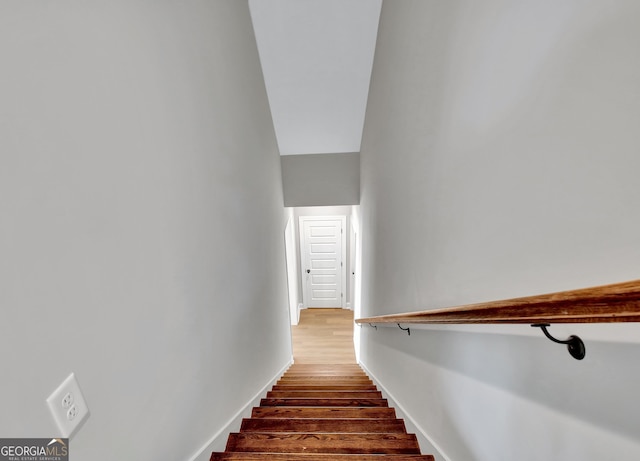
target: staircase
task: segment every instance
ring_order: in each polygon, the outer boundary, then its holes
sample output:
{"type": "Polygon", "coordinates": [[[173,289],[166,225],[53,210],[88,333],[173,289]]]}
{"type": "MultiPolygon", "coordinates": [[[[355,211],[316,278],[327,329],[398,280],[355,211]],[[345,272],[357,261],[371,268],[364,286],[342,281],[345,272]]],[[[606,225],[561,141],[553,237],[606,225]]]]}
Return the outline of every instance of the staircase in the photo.
{"type": "Polygon", "coordinates": [[[283,461],[327,461],[331,460],[376,461],[386,459],[398,461],[435,461],[432,455],[421,455],[415,434],[407,434],[403,420],[397,419],[393,408],[389,408],[386,400],[359,366],[355,364],[345,364],[339,365],[293,364],[262,401],[260,407],[253,408],[252,417],[243,420],[240,432],[230,434],[225,452],[213,452],[210,461],[256,461],[260,460],[283,461]]]}

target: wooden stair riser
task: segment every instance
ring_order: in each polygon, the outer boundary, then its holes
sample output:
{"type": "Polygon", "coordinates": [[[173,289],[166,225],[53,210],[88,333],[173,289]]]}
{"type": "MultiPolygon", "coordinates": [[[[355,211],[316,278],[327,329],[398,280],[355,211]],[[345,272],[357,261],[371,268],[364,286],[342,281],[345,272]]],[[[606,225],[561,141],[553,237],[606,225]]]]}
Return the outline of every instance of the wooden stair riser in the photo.
{"type": "Polygon", "coordinates": [[[314,376],[306,375],[285,375],[281,379],[281,381],[316,381],[320,382],[327,381],[332,382],[337,380],[339,381],[362,382],[371,382],[371,379],[367,375],[362,376],[346,375],[331,375],[333,376],[323,375],[314,376]]]}
{"type": "Polygon", "coordinates": [[[362,370],[361,366],[355,363],[341,364],[312,364],[292,363],[289,369],[302,368],[308,368],[313,370],[332,369],[339,369],[346,368],[353,369],[362,370]]]}
{"type": "Polygon", "coordinates": [[[301,365],[297,365],[293,364],[287,371],[287,373],[311,373],[315,374],[322,373],[364,373],[363,369],[357,365],[351,366],[344,366],[336,367],[338,366],[301,365]]]}
{"type": "Polygon", "coordinates": [[[318,375],[312,376],[305,374],[295,374],[281,377],[281,379],[286,381],[301,380],[316,381],[314,380],[325,381],[331,381],[329,382],[338,381],[355,381],[359,383],[364,381],[367,382],[371,382],[371,378],[365,375],[361,376],[349,375],[342,374],[330,375],[318,375]]]}
{"type": "Polygon", "coordinates": [[[343,367],[339,368],[329,367],[321,368],[306,366],[308,367],[294,367],[289,368],[286,373],[289,375],[293,374],[302,373],[314,375],[323,374],[351,374],[364,375],[366,374],[361,368],[357,367],[343,367]]]}
{"type": "Polygon", "coordinates": [[[217,452],[212,454],[210,461],[384,461],[436,461],[432,455],[409,455],[387,454],[383,456],[379,455],[359,454],[335,454],[313,453],[269,453],[233,452],[229,453],[217,452]]]}
{"type": "Polygon", "coordinates": [[[311,380],[307,379],[303,380],[295,380],[281,379],[274,384],[281,386],[322,386],[326,387],[345,386],[374,386],[373,382],[369,380],[365,381],[360,381],[343,379],[323,380],[311,380]]]}
{"type": "Polygon", "coordinates": [[[294,370],[290,370],[286,372],[286,376],[355,376],[364,377],[369,376],[361,370],[316,370],[318,371],[299,369],[294,370]]]}
{"type": "Polygon", "coordinates": [[[287,373],[286,378],[303,378],[312,379],[316,378],[329,379],[338,379],[342,378],[351,379],[370,379],[370,377],[364,374],[342,373],[336,373],[328,374],[330,373],[315,374],[311,374],[305,373],[299,372],[301,373],[287,373]]]}
{"type": "Polygon", "coordinates": [[[300,390],[334,390],[338,391],[347,390],[360,390],[364,391],[371,390],[376,391],[377,387],[374,385],[361,385],[355,384],[337,385],[321,384],[317,385],[309,384],[287,384],[283,385],[274,385],[272,388],[273,391],[300,390]]]}
{"type": "Polygon", "coordinates": [[[388,403],[386,399],[336,399],[338,398],[328,399],[297,398],[295,399],[261,399],[260,406],[301,406],[324,407],[336,406],[339,407],[388,407],[388,403]]]}
{"type": "Polygon", "coordinates": [[[362,398],[369,399],[374,398],[381,399],[382,395],[380,391],[358,391],[354,390],[350,391],[339,391],[317,390],[292,390],[288,391],[268,391],[266,398],[271,398],[275,399],[280,398],[355,398],[362,398]]]}
{"type": "Polygon", "coordinates": [[[336,418],[340,419],[351,418],[381,418],[396,419],[395,409],[387,407],[254,407],[252,413],[252,418],[336,418]]]}
{"type": "Polygon", "coordinates": [[[421,454],[415,435],[411,434],[377,434],[321,433],[260,433],[246,432],[244,433],[231,433],[225,451],[257,452],[296,453],[336,453],[347,454],[351,453],[362,454],[421,454]]]}
{"type": "Polygon", "coordinates": [[[376,386],[370,381],[365,381],[359,382],[352,380],[337,380],[329,381],[307,380],[280,380],[274,385],[286,387],[297,386],[305,386],[309,388],[316,387],[332,388],[334,389],[338,386],[349,386],[361,389],[364,387],[376,386]]]}
{"type": "Polygon", "coordinates": [[[243,419],[240,432],[297,432],[312,433],[316,432],[351,433],[405,433],[406,429],[403,420],[399,419],[377,419],[365,418],[361,419],[351,418],[346,419],[330,418],[319,419],[311,418],[281,419],[282,418],[253,418],[249,419],[243,419]]]}
{"type": "Polygon", "coordinates": [[[275,385],[311,385],[334,386],[346,385],[353,386],[369,386],[376,385],[369,379],[354,379],[339,377],[333,377],[329,379],[320,379],[310,378],[306,378],[292,379],[282,378],[275,383],[275,385]]]}

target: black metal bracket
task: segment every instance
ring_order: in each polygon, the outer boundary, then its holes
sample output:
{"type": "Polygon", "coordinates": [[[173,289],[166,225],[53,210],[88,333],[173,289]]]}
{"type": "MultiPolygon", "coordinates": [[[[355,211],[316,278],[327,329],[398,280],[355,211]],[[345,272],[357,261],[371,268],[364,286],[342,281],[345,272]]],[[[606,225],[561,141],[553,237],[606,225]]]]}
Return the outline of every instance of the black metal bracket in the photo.
{"type": "Polygon", "coordinates": [[[376,329],[377,331],[377,325],[375,325],[371,323],[369,323],[369,327],[370,326],[376,329]]]}
{"type": "Polygon", "coordinates": [[[400,329],[404,331],[408,331],[407,332],[410,337],[411,332],[410,331],[410,327],[404,328],[403,329],[399,323],[397,324],[400,329]]]}
{"type": "Polygon", "coordinates": [[[586,349],[583,341],[578,336],[572,335],[566,340],[559,340],[550,335],[546,328],[550,326],[550,324],[541,323],[539,324],[533,324],[530,326],[537,328],[541,328],[545,336],[552,341],[556,343],[562,344],[566,344],[569,352],[571,356],[578,360],[582,360],[586,354],[586,349]]]}

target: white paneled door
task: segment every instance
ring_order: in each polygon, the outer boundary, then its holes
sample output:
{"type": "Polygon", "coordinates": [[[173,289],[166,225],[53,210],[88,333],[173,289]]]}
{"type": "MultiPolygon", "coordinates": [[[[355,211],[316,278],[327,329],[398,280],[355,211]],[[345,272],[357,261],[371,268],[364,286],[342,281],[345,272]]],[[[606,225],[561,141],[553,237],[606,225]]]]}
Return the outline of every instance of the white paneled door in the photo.
{"type": "Polygon", "coordinates": [[[301,256],[304,306],[314,308],[344,308],[345,269],[344,265],[345,257],[345,234],[346,216],[328,217],[318,217],[302,216],[300,220],[301,256]]]}

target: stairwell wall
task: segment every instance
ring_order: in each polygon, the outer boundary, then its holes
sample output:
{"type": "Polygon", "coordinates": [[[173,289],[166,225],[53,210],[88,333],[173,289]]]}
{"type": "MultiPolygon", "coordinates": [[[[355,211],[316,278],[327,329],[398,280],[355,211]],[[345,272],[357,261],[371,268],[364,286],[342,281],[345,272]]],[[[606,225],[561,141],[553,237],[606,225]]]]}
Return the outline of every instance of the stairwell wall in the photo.
{"type": "Polygon", "coordinates": [[[280,162],[247,2],[220,0],[159,1],[133,0],[94,2],[63,0],[55,2],[1,2],[0,10],[0,238],[0,361],[2,365],[0,427],[1,437],[59,437],[44,401],[71,371],[76,373],[92,416],[71,441],[71,460],[188,460],[291,360],[284,252],[284,217],[280,162]]]}
{"type": "MultiPolygon", "coordinates": [[[[640,168],[640,62],[638,56],[640,4],[629,1],[487,1],[385,1],[383,5],[361,151],[361,201],[358,218],[362,242],[362,293],[356,317],[452,306],[637,279],[640,256],[640,190],[636,176],[640,168]]],[[[637,324],[554,326],[551,331],[559,336],[579,333],[586,342],[587,356],[582,362],[570,358],[564,347],[551,343],[528,326],[412,327],[411,337],[397,328],[359,329],[360,360],[449,461],[566,459],[575,461],[609,459],[632,461],[640,457],[640,437],[636,428],[640,405],[634,397],[640,378],[640,328],[637,324]]]]}

